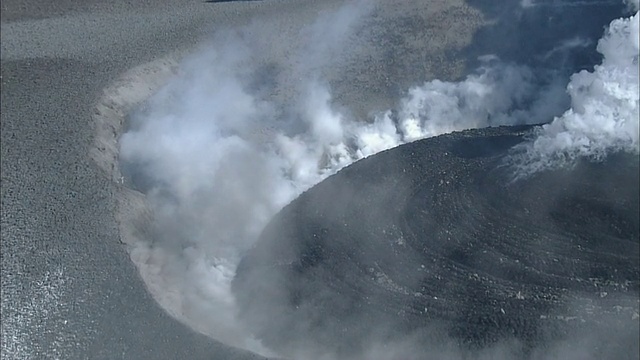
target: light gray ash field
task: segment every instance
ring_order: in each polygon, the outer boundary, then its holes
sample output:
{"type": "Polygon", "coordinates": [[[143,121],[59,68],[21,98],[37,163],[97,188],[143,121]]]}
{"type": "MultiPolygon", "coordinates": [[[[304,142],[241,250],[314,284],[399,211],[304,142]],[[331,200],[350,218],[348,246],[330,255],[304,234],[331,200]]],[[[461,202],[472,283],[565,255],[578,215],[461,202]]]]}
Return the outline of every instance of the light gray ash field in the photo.
{"type": "Polygon", "coordinates": [[[2,2],[2,358],[242,359],[263,358],[320,359],[512,359],[638,359],[640,250],[638,164],[638,1],[335,1],[123,2],[33,2],[2,2]]]}

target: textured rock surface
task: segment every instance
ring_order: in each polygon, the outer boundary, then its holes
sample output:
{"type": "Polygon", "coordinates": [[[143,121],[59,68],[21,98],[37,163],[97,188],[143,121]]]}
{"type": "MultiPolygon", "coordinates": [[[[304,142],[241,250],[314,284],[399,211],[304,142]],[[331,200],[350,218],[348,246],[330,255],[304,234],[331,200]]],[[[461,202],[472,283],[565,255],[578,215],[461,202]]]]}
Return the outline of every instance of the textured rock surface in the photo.
{"type": "MultiPolygon", "coordinates": [[[[192,331],[168,316],[152,299],[128,257],[118,227],[117,203],[122,188],[95,160],[96,105],[106,87],[127,70],[179,50],[189,50],[209,31],[243,25],[259,17],[269,26],[254,31],[273,34],[272,61],[277,64],[287,54],[286,49],[301,24],[309,23],[323,7],[335,7],[341,1],[270,1],[210,3],[192,1],[175,3],[164,1],[80,1],[5,0],[1,3],[2,33],[1,166],[2,346],[2,358],[183,359],[234,359],[255,358],[251,354],[226,347],[192,331]]],[[[408,87],[437,76],[443,79],[459,76],[464,63],[448,62],[445,55],[471,41],[475,27],[482,23],[477,10],[470,11],[468,6],[450,6],[448,1],[429,2],[429,9],[424,11],[424,1],[388,2],[367,25],[372,31],[344,66],[326,75],[336,90],[336,99],[352,108],[354,113],[385,109],[408,87]]],[[[592,25],[599,30],[611,19],[604,15],[592,25]]],[[[491,30],[500,33],[505,26],[495,26],[491,30]]],[[[473,0],[470,5],[485,10],[473,0]]],[[[472,49],[475,56],[485,50],[472,49]]]]}
{"type": "Polygon", "coordinates": [[[130,6],[126,1],[92,2],[2,1],[1,185],[2,329],[2,346],[0,352],[3,359],[255,359],[260,357],[228,347],[189,329],[168,316],[148,294],[122,243],[115,218],[118,185],[89,158],[97,132],[92,117],[95,103],[104,88],[129,68],[176,50],[192,46],[203,33],[203,25],[216,19],[222,26],[227,18],[243,23],[251,9],[249,5],[233,14],[232,9],[215,11],[205,3],[163,4],[148,2],[130,6]]]}
{"type": "Polygon", "coordinates": [[[451,134],[404,145],[357,162],[308,191],[285,208],[268,226],[257,245],[241,262],[233,285],[247,322],[269,344],[290,350],[307,343],[346,354],[366,348],[367,342],[393,339],[415,334],[423,351],[451,340],[465,349],[476,349],[516,340],[521,342],[523,351],[534,352],[562,341],[578,344],[587,333],[602,336],[586,346],[587,353],[610,358],[631,358],[637,355],[639,254],[638,156],[618,154],[601,163],[582,162],[574,169],[542,173],[510,184],[510,169],[500,166],[508,148],[520,141],[525,128],[496,128],[451,134]],[[264,309],[277,309],[266,314],[264,309]]]}

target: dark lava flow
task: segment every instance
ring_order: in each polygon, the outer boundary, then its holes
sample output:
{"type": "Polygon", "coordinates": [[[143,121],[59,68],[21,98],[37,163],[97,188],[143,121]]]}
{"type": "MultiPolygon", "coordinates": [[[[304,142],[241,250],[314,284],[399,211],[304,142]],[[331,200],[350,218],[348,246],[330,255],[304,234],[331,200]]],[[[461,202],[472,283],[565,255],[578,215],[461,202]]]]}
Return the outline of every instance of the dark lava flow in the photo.
{"type": "Polygon", "coordinates": [[[312,188],[283,209],[268,225],[256,246],[240,261],[233,287],[243,321],[268,345],[291,355],[299,348],[323,349],[345,356],[362,351],[372,341],[392,342],[409,336],[422,352],[447,343],[470,351],[508,341],[518,341],[524,351],[537,351],[556,342],[591,336],[607,340],[592,343],[594,353],[604,356],[637,356],[639,269],[639,156],[614,153],[601,163],[582,161],[575,168],[542,172],[528,179],[509,183],[511,169],[501,166],[509,148],[520,142],[528,127],[502,127],[461,132],[410,143],[357,162],[312,188]]]}

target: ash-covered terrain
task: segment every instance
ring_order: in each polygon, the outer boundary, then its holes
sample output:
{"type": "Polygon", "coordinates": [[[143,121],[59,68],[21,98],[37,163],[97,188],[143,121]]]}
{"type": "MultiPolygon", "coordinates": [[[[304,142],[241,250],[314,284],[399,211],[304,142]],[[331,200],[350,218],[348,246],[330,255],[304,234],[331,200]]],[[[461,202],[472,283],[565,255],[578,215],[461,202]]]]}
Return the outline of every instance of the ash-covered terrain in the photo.
{"type": "Polygon", "coordinates": [[[188,2],[179,6],[162,2],[32,2],[5,1],[2,5],[2,355],[11,358],[257,358],[261,356],[299,359],[480,358],[637,358],[638,314],[638,1],[268,1],[188,2]]]}

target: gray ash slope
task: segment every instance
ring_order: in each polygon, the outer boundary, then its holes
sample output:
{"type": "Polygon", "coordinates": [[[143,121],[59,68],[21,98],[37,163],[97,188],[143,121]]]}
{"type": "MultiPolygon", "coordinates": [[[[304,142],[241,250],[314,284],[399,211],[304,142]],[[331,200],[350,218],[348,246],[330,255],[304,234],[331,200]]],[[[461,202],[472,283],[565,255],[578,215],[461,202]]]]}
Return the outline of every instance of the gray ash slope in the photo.
{"type": "Polygon", "coordinates": [[[639,217],[638,156],[619,153],[598,164],[584,160],[571,169],[548,171],[511,183],[511,169],[502,165],[509,148],[521,141],[527,127],[502,127],[460,132],[407,144],[359,161],[307,191],[282,210],[267,227],[256,245],[239,264],[233,288],[244,320],[267,345],[294,354],[298,348],[332,352],[342,357],[360,353],[371,343],[400,341],[409,336],[419,352],[450,345],[468,352],[516,341],[521,355],[547,354],[559,345],[599,358],[635,358],[638,353],[639,217]]]}
{"type": "Polygon", "coordinates": [[[114,214],[119,189],[88,156],[93,147],[95,103],[105,88],[128,69],[182,48],[193,46],[208,24],[215,22],[220,25],[246,22],[254,12],[249,5],[219,10],[198,2],[176,4],[166,1],[130,2],[126,1],[7,1],[1,3],[2,33],[1,69],[0,184],[1,340],[0,359],[263,359],[257,355],[221,344],[175,321],[149,295],[121,240],[114,214]]]}

